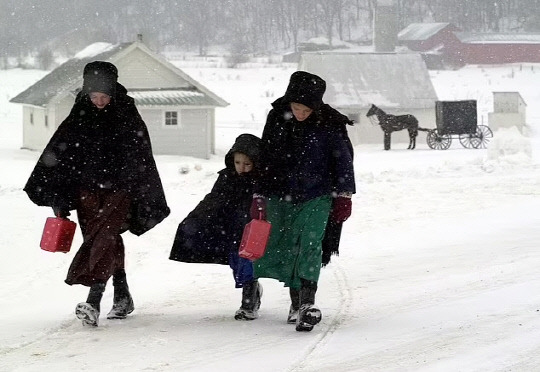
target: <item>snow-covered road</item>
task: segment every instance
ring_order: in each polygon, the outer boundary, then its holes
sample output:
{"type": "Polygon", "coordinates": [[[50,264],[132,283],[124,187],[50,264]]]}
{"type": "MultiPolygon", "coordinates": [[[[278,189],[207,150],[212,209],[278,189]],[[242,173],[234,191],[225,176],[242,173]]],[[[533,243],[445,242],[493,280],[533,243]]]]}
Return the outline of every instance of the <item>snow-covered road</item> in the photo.
{"type": "MultiPolygon", "coordinates": [[[[127,320],[108,320],[103,317],[97,329],[83,328],[73,315],[73,306],[86,295],[86,288],[65,286],[62,281],[74,252],[64,255],[39,251],[37,244],[41,227],[49,211],[32,205],[15,185],[29,172],[36,154],[19,155],[19,160],[1,163],[14,177],[0,189],[0,206],[6,222],[0,226],[4,260],[1,265],[0,319],[3,331],[0,337],[0,371],[114,371],[235,371],[244,369],[265,371],[534,371],[540,363],[540,250],[540,168],[533,164],[484,161],[486,150],[458,149],[441,153],[430,149],[381,151],[377,146],[357,147],[356,168],[360,192],[354,196],[354,214],[346,224],[339,257],[323,270],[318,298],[325,319],[312,333],[299,333],[285,323],[288,307],[287,290],[273,280],[262,280],[265,290],[259,319],[252,322],[236,322],[232,316],[240,302],[240,291],[234,289],[228,267],[183,264],[166,260],[178,221],[199,201],[215,180],[214,171],[222,166],[219,159],[203,161],[186,158],[184,163],[197,162],[203,170],[180,175],[178,160],[167,157],[158,158],[173,215],[141,239],[127,235],[129,278],[137,309],[127,320]]],[[[106,312],[112,303],[112,294],[109,288],[102,305],[106,312]]]]}

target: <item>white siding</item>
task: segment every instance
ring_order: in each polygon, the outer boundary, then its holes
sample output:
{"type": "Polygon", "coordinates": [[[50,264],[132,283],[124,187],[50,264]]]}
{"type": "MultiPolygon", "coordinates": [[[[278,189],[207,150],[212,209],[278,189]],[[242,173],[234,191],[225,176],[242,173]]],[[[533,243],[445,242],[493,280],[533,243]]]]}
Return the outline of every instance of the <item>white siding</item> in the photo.
{"type": "Polygon", "coordinates": [[[505,128],[516,127],[522,133],[525,125],[525,120],[522,114],[518,113],[504,112],[492,112],[488,114],[488,119],[489,127],[494,131],[495,131],[501,128],[505,128]]]}
{"type": "Polygon", "coordinates": [[[49,114],[48,110],[41,108],[30,106],[23,106],[23,147],[34,150],[42,150],[48,142],[55,130],[51,117],[48,118],[48,126],[45,125],[45,116],[49,114]]]}
{"type": "Polygon", "coordinates": [[[187,109],[167,108],[165,109],[140,109],[140,112],[148,128],[150,135],[154,152],[157,155],[175,155],[190,156],[208,159],[212,151],[211,134],[212,118],[212,109],[187,109]],[[179,122],[178,126],[164,126],[164,111],[178,111],[179,115],[179,122]]]}
{"type": "Polygon", "coordinates": [[[128,90],[135,88],[142,89],[165,88],[170,88],[189,87],[188,83],[172,71],[166,68],[157,60],[138,49],[134,49],[131,53],[125,56],[120,60],[115,63],[118,68],[119,74],[119,82],[125,86],[128,90]]]}
{"type": "Polygon", "coordinates": [[[494,112],[499,113],[512,113],[525,112],[526,105],[518,92],[493,92],[494,106],[494,112]]]}
{"type": "Polygon", "coordinates": [[[70,112],[73,106],[75,98],[71,95],[65,98],[55,106],[55,122],[56,128],[66,119],[70,112]]]}
{"type": "Polygon", "coordinates": [[[74,99],[72,96],[68,96],[61,102],[48,108],[41,108],[33,106],[23,106],[23,147],[34,150],[43,150],[58,127],[68,115],[74,103],[74,99]],[[32,114],[33,116],[33,124],[29,121],[32,114]],[[47,118],[48,126],[45,125],[45,115],[47,118]]]}
{"type": "Polygon", "coordinates": [[[192,156],[209,159],[211,151],[211,116],[208,109],[187,109],[181,111],[181,123],[184,129],[185,134],[182,138],[181,144],[183,148],[183,152],[192,156]]]}
{"type": "Polygon", "coordinates": [[[494,112],[488,113],[488,122],[492,130],[496,130],[500,128],[509,128],[513,126],[517,127],[517,129],[523,132],[523,128],[526,123],[526,105],[518,92],[493,92],[494,106],[494,112]]]}

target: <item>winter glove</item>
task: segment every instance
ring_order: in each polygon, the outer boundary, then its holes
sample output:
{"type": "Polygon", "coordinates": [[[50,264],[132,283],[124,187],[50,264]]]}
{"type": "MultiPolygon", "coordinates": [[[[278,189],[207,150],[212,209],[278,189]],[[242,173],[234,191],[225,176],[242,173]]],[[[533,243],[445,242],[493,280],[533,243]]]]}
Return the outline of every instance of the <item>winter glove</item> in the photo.
{"type": "Polygon", "coordinates": [[[71,215],[70,214],[69,207],[66,202],[62,199],[58,197],[55,197],[54,199],[52,208],[55,216],[58,217],[62,218],[66,218],[71,215]]]}
{"type": "Polygon", "coordinates": [[[333,201],[332,208],[330,213],[330,217],[333,221],[337,223],[341,223],[345,221],[349,218],[351,214],[352,205],[351,196],[337,196],[333,201]]]}
{"type": "Polygon", "coordinates": [[[257,219],[266,220],[266,200],[264,196],[256,194],[254,194],[252,202],[250,209],[250,215],[252,219],[257,219]]]}
{"type": "Polygon", "coordinates": [[[52,208],[55,216],[61,218],[66,218],[71,215],[70,214],[69,210],[64,209],[60,207],[53,206],[52,208]]]}

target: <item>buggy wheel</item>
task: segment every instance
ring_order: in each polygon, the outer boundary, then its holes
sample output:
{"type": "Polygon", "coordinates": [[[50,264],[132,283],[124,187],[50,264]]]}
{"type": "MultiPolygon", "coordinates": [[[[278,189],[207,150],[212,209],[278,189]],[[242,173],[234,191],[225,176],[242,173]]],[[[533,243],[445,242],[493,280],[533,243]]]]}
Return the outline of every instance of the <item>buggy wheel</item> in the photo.
{"type": "Polygon", "coordinates": [[[487,146],[490,140],[493,136],[493,133],[489,127],[484,125],[477,126],[476,134],[475,132],[476,139],[475,141],[477,145],[477,146],[473,147],[477,149],[480,148],[484,149],[488,147],[487,146]]]}
{"type": "Polygon", "coordinates": [[[429,130],[427,134],[427,142],[428,146],[432,149],[441,150],[445,150],[449,148],[452,140],[449,134],[440,135],[438,134],[436,129],[434,130],[429,130]]]}
{"type": "Polygon", "coordinates": [[[463,134],[459,134],[459,140],[463,147],[470,149],[475,149],[479,147],[480,145],[480,140],[477,133],[467,133],[463,134]]]}

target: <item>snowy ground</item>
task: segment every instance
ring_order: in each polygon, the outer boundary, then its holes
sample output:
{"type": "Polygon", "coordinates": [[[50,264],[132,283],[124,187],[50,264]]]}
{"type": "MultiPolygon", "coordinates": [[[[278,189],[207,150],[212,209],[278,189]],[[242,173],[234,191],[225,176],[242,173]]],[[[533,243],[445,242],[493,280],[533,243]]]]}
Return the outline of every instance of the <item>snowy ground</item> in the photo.
{"type": "MultiPolygon", "coordinates": [[[[490,91],[519,90],[528,104],[529,138],[510,130],[496,134],[487,150],[466,150],[456,142],[446,151],[430,150],[424,142],[414,152],[400,149],[384,152],[381,145],[360,145],[354,150],[358,191],[353,200],[353,215],[345,225],[340,254],[322,272],[317,301],[323,312],[323,321],[310,333],[299,333],[285,323],[288,307],[288,291],[275,281],[262,279],[265,291],[259,320],[238,323],[232,317],[240,302],[240,290],[235,290],[229,269],[225,266],[184,264],[167,260],[177,225],[210,189],[224,163],[220,154],[209,160],[162,156],[156,158],[173,214],[153,230],[139,238],[126,234],[128,278],[137,310],[126,320],[108,320],[103,316],[98,329],[83,328],[73,315],[74,305],[86,298],[87,288],[65,286],[63,280],[74,253],[57,254],[41,251],[38,246],[42,226],[50,210],[34,206],[21,190],[39,154],[20,149],[20,107],[6,102],[45,73],[41,71],[0,71],[0,169],[0,209],[5,217],[0,227],[0,310],[0,371],[237,371],[241,370],[278,371],[540,371],[540,355],[540,196],[540,121],[538,73],[510,68],[468,68],[461,71],[432,73],[439,99],[478,99],[480,113],[490,112],[490,91]],[[186,175],[178,172],[182,166],[191,169],[186,175]]],[[[270,102],[283,92],[292,69],[288,66],[236,70],[189,67],[186,71],[232,104],[218,113],[218,151],[223,155],[236,135],[247,131],[258,135],[270,102]]],[[[112,304],[112,291],[109,287],[101,304],[106,313],[112,304]]],[[[78,235],[73,247],[81,243],[78,235]]]]}

